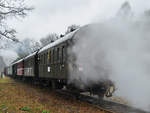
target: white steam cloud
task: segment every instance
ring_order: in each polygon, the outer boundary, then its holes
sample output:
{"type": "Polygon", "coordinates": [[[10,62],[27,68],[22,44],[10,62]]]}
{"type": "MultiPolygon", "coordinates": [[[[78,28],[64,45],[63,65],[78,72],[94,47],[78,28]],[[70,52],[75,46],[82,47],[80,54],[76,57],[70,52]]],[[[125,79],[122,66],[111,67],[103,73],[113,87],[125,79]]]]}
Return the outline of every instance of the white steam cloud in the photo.
{"type": "Polygon", "coordinates": [[[89,81],[96,82],[101,80],[106,79],[112,80],[115,84],[117,88],[116,95],[120,96],[128,100],[134,106],[146,110],[150,110],[150,52],[150,36],[149,27],[150,21],[144,17],[143,17],[138,20],[132,19],[132,21],[126,20],[120,18],[111,20],[104,23],[97,23],[85,26],[80,29],[77,33],[74,38],[77,40],[75,45],[72,49],[72,52],[76,54],[77,59],[76,64],[82,67],[83,73],[75,75],[73,73],[71,76],[71,80],[80,79],[83,83],[89,84],[89,81]]]}
{"type": "Polygon", "coordinates": [[[11,50],[5,49],[6,50],[3,49],[1,50],[0,51],[0,56],[2,56],[6,65],[11,65],[9,64],[13,62],[11,61],[14,61],[18,56],[16,52],[11,50]]]}

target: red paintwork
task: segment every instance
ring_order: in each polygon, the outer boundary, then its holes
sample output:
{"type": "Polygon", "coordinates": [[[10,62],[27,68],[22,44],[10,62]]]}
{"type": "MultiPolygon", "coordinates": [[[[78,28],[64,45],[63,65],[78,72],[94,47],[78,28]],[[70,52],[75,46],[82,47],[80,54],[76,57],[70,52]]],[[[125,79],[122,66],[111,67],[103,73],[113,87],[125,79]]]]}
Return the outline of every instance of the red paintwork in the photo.
{"type": "Polygon", "coordinates": [[[23,61],[22,61],[18,63],[17,66],[17,75],[22,76],[24,73],[24,65],[23,61]]]}

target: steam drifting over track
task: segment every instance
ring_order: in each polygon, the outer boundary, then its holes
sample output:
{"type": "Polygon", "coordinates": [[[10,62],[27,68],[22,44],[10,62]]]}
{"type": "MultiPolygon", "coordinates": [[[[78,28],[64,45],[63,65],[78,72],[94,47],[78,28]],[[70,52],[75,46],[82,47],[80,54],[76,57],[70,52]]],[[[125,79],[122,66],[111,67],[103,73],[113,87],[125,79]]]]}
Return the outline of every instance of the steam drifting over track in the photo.
{"type": "Polygon", "coordinates": [[[148,112],[135,108],[122,104],[117,103],[109,101],[107,101],[103,99],[98,99],[94,97],[85,95],[83,94],[77,94],[70,91],[64,90],[57,90],[56,92],[62,96],[63,94],[64,98],[66,98],[73,97],[77,99],[78,100],[86,102],[100,109],[102,112],[107,113],[148,113],[148,112]]]}

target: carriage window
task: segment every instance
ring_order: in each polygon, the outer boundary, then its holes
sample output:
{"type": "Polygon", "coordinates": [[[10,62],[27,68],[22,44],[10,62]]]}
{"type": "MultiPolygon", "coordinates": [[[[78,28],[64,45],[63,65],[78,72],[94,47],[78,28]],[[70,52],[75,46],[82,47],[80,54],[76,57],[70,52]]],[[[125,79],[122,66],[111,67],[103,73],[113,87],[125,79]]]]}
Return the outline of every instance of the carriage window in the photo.
{"type": "Polygon", "coordinates": [[[29,59],[29,67],[31,65],[32,61],[32,59],[29,59]]]}
{"type": "Polygon", "coordinates": [[[40,54],[38,58],[39,64],[41,64],[41,58],[40,54]]]}
{"type": "Polygon", "coordinates": [[[54,62],[55,58],[54,60],[55,56],[55,50],[53,48],[53,64],[54,62]]]}
{"type": "Polygon", "coordinates": [[[30,67],[31,62],[32,61],[28,60],[28,64],[30,67]]]}
{"type": "Polygon", "coordinates": [[[45,53],[45,64],[47,64],[47,53],[45,53]]]}
{"type": "Polygon", "coordinates": [[[51,64],[51,51],[49,51],[49,61],[51,64]]]}
{"type": "Polygon", "coordinates": [[[47,53],[47,64],[49,64],[50,60],[49,61],[50,56],[49,55],[49,50],[47,53]]]}
{"type": "Polygon", "coordinates": [[[34,56],[32,59],[32,66],[34,63],[34,56]]]}
{"type": "Polygon", "coordinates": [[[57,61],[57,48],[55,48],[55,53],[54,57],[55,55],[54,59],[54,63],[58,62],[57,61]]]}
{"type": "Polygon", "coordinates": [[[42,54],[42,65],[44,60],[43,56],[42,54]]]}
{"type": "Polygon", "coordinates": [[[32,59],[32,66],[34,63],[34,56],[32,59]]]}
{"type": "Polygon", "coordinates": [[[59,63],[59,48],[57,48],[57,60],[59,63]]]}
{"type": "Polygon", "coordinates": [[[31,67],[32,63],[32,58],[28,61],[30,61],[29,64],[31,67]]]}
{"type": "Polygon", "coordinates": [[[45,65],[47,62],[47,53],[45,53],[45,65]]]}
{"type": "Polygon", "coordinates": [[[49,62],[49,52],[48,50],[46,57],[46,64],[50,63],[49,62]]]}
{"type": "Polygon", "coordinates": [[[44,64],[46,64],[46,53],[44,53],[44,64]]]}
{"type": "Polygon", "coordinates": [[[42,56],[41,54],[40,61],[42,65],[42,56]]]}
{"type": "Polygon", "coordinates": [[[32,66],[33,64],[33,59],[32,57],[31,64],[32,66]]]}
{"type": "Polygon", "coordinates": [[[42,64],[44,64],[44,55],[42,55],[42,64]]]}
{"type": "Polygon", "coordinates": [[[53,57],[52,51],[50,51],[50,60],[52,65],[53,58],[52,55],[53,57]]]}
{"type": "Polygon", "coordinates": [[[40,62],[42,65],[42,55],[40,55],[40,62]]]}
{"type": "Polygon", "coordinates": [[[43,55],[43,64],[45,64],[45,52],[43,55]]]}
{"type": "Polygon", "coordinates": [[[63,63],[65,58],[64,56],[65,52],[64,54],[65,50],[64,52],[65,49],[65,46],[62,46],[62,61],[63,63]]]}

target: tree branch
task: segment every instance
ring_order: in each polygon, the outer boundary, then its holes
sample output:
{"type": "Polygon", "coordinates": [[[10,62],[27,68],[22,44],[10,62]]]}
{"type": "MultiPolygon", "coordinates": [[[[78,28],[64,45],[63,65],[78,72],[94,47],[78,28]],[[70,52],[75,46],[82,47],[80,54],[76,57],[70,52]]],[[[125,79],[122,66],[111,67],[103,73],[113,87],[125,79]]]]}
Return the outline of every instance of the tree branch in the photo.
{"type": "Polygon", "coordinates": [[[19,42],[18,38],[17,40],[16,37],[16,31],[13,29],[8,28],[6,20],[8,19],[6,18],[13,17],[25,17],[29,11],[33,10],[35,8],[31,7],[27,7],[24,3],[24,0],[0,0],[0,28],[1,26],[0,33],[0,38],[4,37],[5,38],[13,40],[11,41],[19,42]]]}
{"type": "Polygon", "coordinates": [[[4,37],[11,40],[15,42],[19,42],[19,40],[15,38],[16,36],[15,35],[16,31],[13,29],[9,30],[5,30],[4,32],[0,31],[0,38],[4,37]]]}

